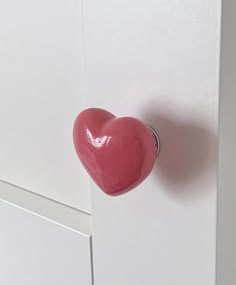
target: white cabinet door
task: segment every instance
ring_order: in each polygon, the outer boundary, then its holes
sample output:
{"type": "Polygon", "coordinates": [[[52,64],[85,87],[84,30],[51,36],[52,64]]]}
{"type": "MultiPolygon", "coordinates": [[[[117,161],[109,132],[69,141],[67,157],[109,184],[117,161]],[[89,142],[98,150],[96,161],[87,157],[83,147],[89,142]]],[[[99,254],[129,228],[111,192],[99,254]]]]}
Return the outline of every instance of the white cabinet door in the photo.
{"type": "Polygon", "coordinates": [[[135,190],[119,197],[107,197],[93,184],[92,199],[95,285],[134,285],[152,284],[173,285],[215,285],[216,241],[217,149],[218,143],[219,56],[220,48],[221,0],[176,0],[172,1],[152,0],[148,1],[136,0],[87,0],[83,4],[86,65],[86,95],[90,105],[106,109],[118,116],[134,116],[154,127],[160,136],[161,150],[156,162],[156,166],[150,177],[135,190]]]}
{"type": "Polygon", "coordinates": [[[39,1],[21,0],[12,0],[8,1],[0,1],[0,133],[1,137],[0,148],[0,179],[90,213],[89,183],[87,176],[76,157],[73,146],[72,137],[73,122],[78,112],[85,108],[85,101],[81,91],[83,63],[82,54],[82,37],[81,4],[80,0],[47,0],[39,1]]]}

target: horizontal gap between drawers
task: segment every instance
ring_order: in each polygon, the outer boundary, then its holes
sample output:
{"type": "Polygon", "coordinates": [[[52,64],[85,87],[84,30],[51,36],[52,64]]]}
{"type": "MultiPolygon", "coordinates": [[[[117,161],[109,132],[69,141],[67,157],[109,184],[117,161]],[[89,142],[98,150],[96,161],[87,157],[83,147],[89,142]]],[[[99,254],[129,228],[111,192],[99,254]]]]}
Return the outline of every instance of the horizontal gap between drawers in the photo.
{"type": "Polygon", "coordinates": [[[2,200],[10,203],[34,214],[36,214],[51,221],[62,225],[66,227],[79,232],[87,236],[91,236],[91,215],[87,213],[71,207],[53,200],[29,191],[4,181],[0,180],[0,200],[2,200]]]}

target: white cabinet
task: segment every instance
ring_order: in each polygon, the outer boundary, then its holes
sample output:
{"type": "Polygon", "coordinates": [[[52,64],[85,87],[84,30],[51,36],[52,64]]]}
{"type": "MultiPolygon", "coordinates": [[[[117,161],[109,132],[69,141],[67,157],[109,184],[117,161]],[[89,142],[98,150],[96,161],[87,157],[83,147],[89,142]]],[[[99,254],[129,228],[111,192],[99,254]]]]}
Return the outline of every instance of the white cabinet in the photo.
{"type": "Polygon", "coordinates": [[[0,202],[1,247],[0,262],[0,281],[5,285],[26,284],[141,285],[145,284],[180,285],[234,285],[236,280],[235,259],[236,253],[234,241],[236,237],[235,217],[235,132],[234,128],[236,99],[235,56],[235,3],[231,0],[148,0],[76,0],[20,1],[0,1],[0,179],[30,191],[5,185],[0,192],[0,198],[7,202],[0,202]],[[135,116],[156,129],[161,140],[161,149],[155,168],[149,178],[133,191],[118,197],[109,197],[99,190],[89,179],[76,156],[72,141],[72,126],[77,113],[88,106],[104,108],[118,116],[135,116]],[[27,210],[20,209],[12,204],[17,205],[27,210]],[[10,274],[13,267],[15,274],[10,274]]]}

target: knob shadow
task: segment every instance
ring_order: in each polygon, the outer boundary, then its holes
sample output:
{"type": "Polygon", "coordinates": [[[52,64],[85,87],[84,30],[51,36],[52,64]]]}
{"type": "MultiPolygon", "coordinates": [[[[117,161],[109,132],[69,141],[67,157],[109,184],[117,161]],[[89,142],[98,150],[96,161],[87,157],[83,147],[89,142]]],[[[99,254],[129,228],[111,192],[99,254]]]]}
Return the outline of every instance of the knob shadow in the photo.
{"type": "Polygon", "coordinates": [[[206,185],[202,182],[214,175],[216,175],[217,139],[216,135],[206,126],[202,125],[195,121],[179,122],[164,114],[151,113],[149,112],[144,118],[145,122],[153,127],[157,132],[160,138],[160,153],[157,158],[156,165],[154,169],[154,176],[165,185],[165,189],[175,195],[187,197],[201,193],[208,189],[200,189],[199,185],[206,185]],[[194,184],[199,186],[195,187],[192,187],[194,184]]]}

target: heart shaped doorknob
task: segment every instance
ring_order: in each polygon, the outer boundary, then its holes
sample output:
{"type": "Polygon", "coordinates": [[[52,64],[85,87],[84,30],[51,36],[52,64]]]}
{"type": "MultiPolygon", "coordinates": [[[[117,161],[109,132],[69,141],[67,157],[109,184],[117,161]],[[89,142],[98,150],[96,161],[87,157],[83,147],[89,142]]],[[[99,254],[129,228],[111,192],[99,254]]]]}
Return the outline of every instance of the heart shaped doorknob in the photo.
{"type": "Polygon", "coordinates": [[[81,112],[77,117],[74,124],[73,133],[74,144],[78,157],[89,174],[96,184],[106,193],[113,196],[125,193],[133,189],[145,180],[152,170],[154,165],[155,159],[159,151],[159,140],[157,134],[151,127],[147,126],[136,118],[128,117],[124,117],[118,118],[106,110],[95,108],[91,108],[81,112]]]}

